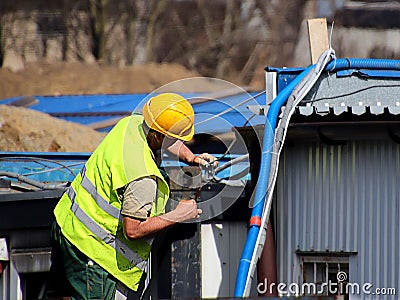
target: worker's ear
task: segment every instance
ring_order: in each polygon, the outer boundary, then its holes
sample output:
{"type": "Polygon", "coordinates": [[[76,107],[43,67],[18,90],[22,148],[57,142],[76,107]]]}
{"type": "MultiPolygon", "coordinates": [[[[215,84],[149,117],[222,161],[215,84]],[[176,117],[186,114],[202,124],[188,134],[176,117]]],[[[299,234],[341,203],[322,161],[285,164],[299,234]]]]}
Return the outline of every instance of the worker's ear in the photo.
{"type": "Polygon", "coordinates": [[[165,135],[157,131],[155,131],[156,135],[157,141],[161,143],[159,144],[162,144],[165,138],[165,135]]]}

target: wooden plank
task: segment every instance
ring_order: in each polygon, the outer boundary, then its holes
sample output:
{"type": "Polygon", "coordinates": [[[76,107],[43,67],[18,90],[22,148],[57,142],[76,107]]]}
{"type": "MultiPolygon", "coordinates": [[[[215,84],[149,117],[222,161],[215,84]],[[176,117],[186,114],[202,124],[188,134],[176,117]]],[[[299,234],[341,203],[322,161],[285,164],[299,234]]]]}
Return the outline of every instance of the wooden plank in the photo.
{"type": "Polygon", "coordinates": [[[15,100],[7,104],[7,105],[11,106],[22,107],[29,107],[35,104],[38,104],[39,102],[39,100],[31,96],[25,96],[27,97],[22,97],[15,100]]]}
{"type": "Polygon", "coordinates": [[[320,56],[325,50],[329,49],[328,33],[327,26],[327,22],[325,18],[317,18],[315,19],[311,19],[307,20],[307,23],[309,38],[310,51],[311,63],[315,64],[320,56]]]}

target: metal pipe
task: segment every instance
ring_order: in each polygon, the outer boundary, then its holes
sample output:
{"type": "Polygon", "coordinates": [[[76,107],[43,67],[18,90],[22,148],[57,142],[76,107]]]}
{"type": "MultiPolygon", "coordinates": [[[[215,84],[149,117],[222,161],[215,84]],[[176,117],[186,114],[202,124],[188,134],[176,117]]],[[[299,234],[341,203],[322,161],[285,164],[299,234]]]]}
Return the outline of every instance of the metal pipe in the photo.
{"type": "Polygon", "coordinates": [[[26,183],[44,190],[59,189],[66,188],[66,186],[62,184],[45,184],[41,182],[31,179],[27,177],[14,172],[0,171],[0,176],[6,176],[10,178],[15,178],[22,182],[26,183]]]}

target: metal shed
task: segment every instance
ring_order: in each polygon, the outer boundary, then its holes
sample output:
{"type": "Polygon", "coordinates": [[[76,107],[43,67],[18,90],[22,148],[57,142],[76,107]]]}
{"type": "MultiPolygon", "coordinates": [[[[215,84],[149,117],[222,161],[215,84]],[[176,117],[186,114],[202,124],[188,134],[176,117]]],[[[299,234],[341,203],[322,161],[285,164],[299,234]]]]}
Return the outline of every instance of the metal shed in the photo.
{"type": "MultiPolygon", "coordinates": [[[[321,77],[296,110],[289,126],[286,145],[282,154],[273,207],[273,216],[277,250],[278,282],[290,284],[316,283],[319,288],[324,289],[323,283],[330,281],[339,285],[338,272],[344,276],[343,281],[349,289],[347,296],[351,298],[378,298],[379,293],[386,294],[386,299],[397,299],[395,293],[400,291],[399,261],[400,241],[400,191],[398,184],[400,177],[400,83],[398,71],[347,70],[342,72],[328,73],[321,77]]],[[[277,74],[277,80],[268,84],[279,86],[279,80],[298,70],[271,70],[267,71],[277,74]]],[[[314,293],[299,291],[297,295],[314,293]]]]}

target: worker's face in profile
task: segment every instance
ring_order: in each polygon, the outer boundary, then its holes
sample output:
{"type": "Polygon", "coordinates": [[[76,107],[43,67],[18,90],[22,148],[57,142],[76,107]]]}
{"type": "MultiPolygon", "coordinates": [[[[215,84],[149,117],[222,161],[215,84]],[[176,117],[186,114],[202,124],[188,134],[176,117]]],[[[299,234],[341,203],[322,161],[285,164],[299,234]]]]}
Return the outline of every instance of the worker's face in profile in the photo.
{"type": "Polygon", "coordinates": [[[153,146],[156,150],[163,149],[167,149],[171,146],[176,142],[176,139],[168,137],[160,133],[157,133],[156,137],[153,140],[153,146]]]}
{"type": "Polygon", "coordinates": [[[177,139],[170,137],[166,136],[163,134],[157,131],[153,130],[149,130],[147,133],[147,141],[150,147],[153,151],[156,151],[162,149],[167,149],[173,145],[177,140],[177,139]]]}

